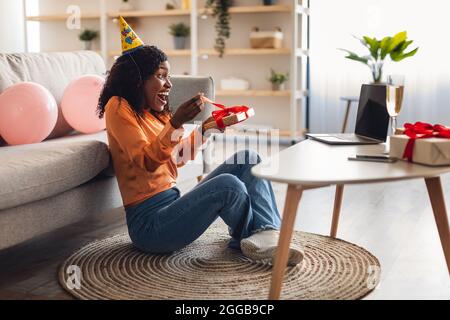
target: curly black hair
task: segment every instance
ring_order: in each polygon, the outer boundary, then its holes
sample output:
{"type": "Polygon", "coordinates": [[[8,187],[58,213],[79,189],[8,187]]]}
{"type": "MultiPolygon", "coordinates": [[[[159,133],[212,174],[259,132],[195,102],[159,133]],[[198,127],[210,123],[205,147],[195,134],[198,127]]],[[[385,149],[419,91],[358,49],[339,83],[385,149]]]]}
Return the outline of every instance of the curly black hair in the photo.
{"type": "MultiPolygon", "coordinates": [[[[144,81],[146,80],[157,71],[161,63],[167,61],[167,55],[161,50],[155,46],[150,46],[146,45],[130,53],[120,56],[115,62],[111,69],[107,74],[107,78],[100,96],[97,108],[97,113],[100,119],[104,116],[105,107],[111,97],[116,96],[125,99],[136,113],[142,116],[145,104],[144,87],[144,81]]],[[[170,112],[170,107],[168,102],[163,111],[158,114],[170,112]]],[[[157,116],[158,111],[149,110],[157,116]]]]}

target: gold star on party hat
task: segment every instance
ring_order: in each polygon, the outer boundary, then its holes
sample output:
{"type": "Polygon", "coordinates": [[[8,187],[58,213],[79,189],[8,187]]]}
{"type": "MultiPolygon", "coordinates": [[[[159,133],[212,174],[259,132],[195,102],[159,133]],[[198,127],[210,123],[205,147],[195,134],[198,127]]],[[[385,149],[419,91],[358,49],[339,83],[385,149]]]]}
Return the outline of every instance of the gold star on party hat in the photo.
{"type": "Polygon", "coordinates": [[[124,19],[122,16],[119,16],[119,22],[121,35],[122,53],[122,54],[126,54],[138,49],[144,46],[144,45],[143,41],[139,38],[133,30],[124,19]]]}

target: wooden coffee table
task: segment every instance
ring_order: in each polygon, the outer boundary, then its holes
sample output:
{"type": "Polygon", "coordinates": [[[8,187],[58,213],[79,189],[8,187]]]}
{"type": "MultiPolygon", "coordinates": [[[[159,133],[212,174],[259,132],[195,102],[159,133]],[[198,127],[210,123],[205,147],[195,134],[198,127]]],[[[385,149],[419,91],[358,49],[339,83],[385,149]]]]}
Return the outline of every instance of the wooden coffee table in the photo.
{"type": "Polygon", "coordinates": [[[279,299],[282,287],[282,281],[287,263],[290,243],[292,236],[298,205],[304,190],[332,185],[336,185],[336,192],[330,233],[330,237],[336,237],[344,187],[345,184],[352,184],[378,182],[385,182],[418,178],[424,178],[429,196],[448,269],[450,275],[450,232],[444,197],[441,184],[440,175],[450,171],[450,166],[442,167],[432,167],[400,161],[389,163],[350,161],[347,158],[356,154],[379,154],[384,151],[385,145],[347,146],[332,146],[311,140],[306,140],[282,151],[268,161],[260,163],[252,168],[252,172],[255,176],[277,182],[288,184],[283,215],[277,254],[274,264],[270,290],[269,299],[279,299]]]}

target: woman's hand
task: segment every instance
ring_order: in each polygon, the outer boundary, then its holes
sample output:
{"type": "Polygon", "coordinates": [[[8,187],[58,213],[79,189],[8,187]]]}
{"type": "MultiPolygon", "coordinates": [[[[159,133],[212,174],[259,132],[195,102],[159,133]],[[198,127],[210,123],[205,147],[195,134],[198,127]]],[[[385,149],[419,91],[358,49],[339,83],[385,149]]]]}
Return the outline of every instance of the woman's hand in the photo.
{"type": "Polygon", "coordinates": [[[195,118],[204,108],[204,104],[202,99],[203,93],[198,94],[182,104],[175,112],[173,116],[170,120],[173,127],[177,129],[181,127],[185,123],[195,118]]]}

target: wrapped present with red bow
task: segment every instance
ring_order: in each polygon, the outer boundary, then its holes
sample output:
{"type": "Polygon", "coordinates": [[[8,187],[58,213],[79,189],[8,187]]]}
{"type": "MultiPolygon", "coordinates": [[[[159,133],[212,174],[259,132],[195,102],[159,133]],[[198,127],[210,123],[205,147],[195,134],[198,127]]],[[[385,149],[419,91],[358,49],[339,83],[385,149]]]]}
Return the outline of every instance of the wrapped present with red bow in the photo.
{"type": "Polygon", "coordinates": [[[417,122],[413,124],[409,123],[404,123],[403,134],[397,134],[390,137],[390,156],[416,163],[434,166],[450,165],[450,128],[439,124],[432,125],[432,124],[421,122],[417,122]]]}
{"type": "Polygon", "coordinates": [[[204,103],[210,103],[215,106],[219,108],[219,109],[212,112],[212,116],[215,121],[209,122],[205,124],[205,130],[213,129],[217,129],[221,130],[225,129],[225,127],[233,125],[243,121],[255,115],[254,109],[247,106],[237,106],[227,107],[221,104],[215,102],[203,96],[202,99],[204,103]]]}

